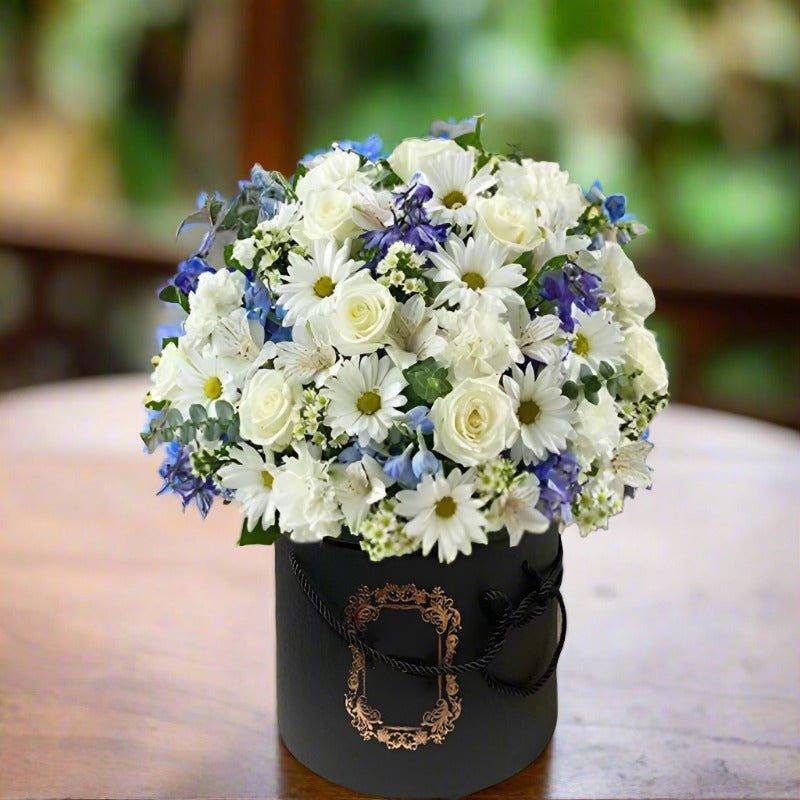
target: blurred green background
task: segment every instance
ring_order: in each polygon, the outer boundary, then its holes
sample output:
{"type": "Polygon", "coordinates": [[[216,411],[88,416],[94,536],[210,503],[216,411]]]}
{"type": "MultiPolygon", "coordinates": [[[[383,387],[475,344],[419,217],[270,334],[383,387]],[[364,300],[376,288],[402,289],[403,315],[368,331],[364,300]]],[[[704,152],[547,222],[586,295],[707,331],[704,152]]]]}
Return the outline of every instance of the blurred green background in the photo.
{"type": "Polygon", "coordinates": [[[434,118],[487,114],[486,142],[495,149],[514,144],[535,158],[559,160],[584,187],[597,177],[607,190],[626,192],[631,209],[653,232],[635,243],[630,254],[655,287],[660,309],[654,321],[670,364],[675,398],[800,426],[800,347],[796,317],[800,288],[800,153],[800,13],[791,0],[672,1],[514,0],[383,0],[290,2],[191,0],[0,0],[0,389],[72,376],[147,368],[159,313],[152,291],[191,244],[173,242],[174,225],[202,187],[230,191],[252,160],[290,171],[292,158],[335,140],[380,132],[388,148],[407,135],[420,135],[434,118]]]}

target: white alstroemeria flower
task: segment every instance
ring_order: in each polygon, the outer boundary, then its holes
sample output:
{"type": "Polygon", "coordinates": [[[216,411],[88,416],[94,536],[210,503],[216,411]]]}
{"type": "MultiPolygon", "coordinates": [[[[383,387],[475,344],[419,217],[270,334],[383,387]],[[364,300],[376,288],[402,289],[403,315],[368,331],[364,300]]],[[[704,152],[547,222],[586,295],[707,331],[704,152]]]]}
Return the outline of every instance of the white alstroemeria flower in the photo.
{"type": "Polygon", "coordinates": [[[257,450],[243,442],[230,449],[231,463],[220,468],[218,475],[222,486],[233,491],[235,498],[243,507],[248,530],[253,530],[258,523],[265,530],[275,523],[276,506],[273,491],[275,471],[274,455],[266,450],[263,457],[257,450]]]}
{"type": "Polygon", "coordinates": [[[567,439],[572,432],[573,407],[571,401],[560,392],[564,381],[560,365],[545,366],[536,377],[532,364],[528,364],[524,373],[514,365],[511,374],[503,376],[503,388],[512,401],[519,424],[519,433],[511,448],[511,456],[518,464],[521,459],[526,464],[536,463],[546,458],[549,453],[559,453],[566,448],[567,439]]]}
{"type": "Polygon", "coordinates": [[[342,513],[329,474],[330,464],[320,460],[316,449],[301,445],[296,445],[297,457],[288,457],[276,471],[273,486],[273,492],[282,530],[288,531],[292,540],[299,542],[310,542],[321,541],[325,536],[338,537],[341,532],[342,513]]]}
{"type": "Polygon", "coordinates": [[[234,404],[238,398],[244,375],[239,371],[232,372],[222,359],[205,350],[187,351],[185,361],[181,364],[176,388],[171,403],[185,415],[193,404],[199,404],[214,416],[214,404],[219,400],[224,400],[234,404]]]}
{"type": "Polygon", "coordinates": [[[555,257],[563,255],[571,256],[586,250],[591,243],[591,237],[583,235],[567,235],[566,230],[553,232],[544,228],[544,239],[533,252],[533,266],[537,272],[555,257]]]}
{"type": "Polygon", "coordinates": [[[386,189],[376,190],[368,185],[355,185],[351,191],[352,205],[351,216],[358,227],[366,231],[376,230],[386,228],[393,224],[394,220],[392,211],[393,207],[393,199],[391,191],[386,189]]]}
{"type": "Polygon", "coordinates": [[[377,282],[364,270],[356,275],[341,288],[336,305],[328,321],[332,340],[339,352],[347,356],[359,355],[374,352],[388,341],[388,331],[397,303],[387,287],[377,282]]]}
{"type": "Polygon", "coordinates": [[[245,283],[245,276],[237,270],[221,269],[215,272],[207,272],[200,274],[196,290],[189,295],[190,312],[184,323],[184,328],[191,342],[199,342],[210,335],[219,320],[241,306],[245,283]]]}
{"type": "Polygon", "coordinates": [[[186,361],[185,355],[182,349],[173,342],[169,342],[157,358],[157,362],[151,376],[151,387],[148,395],[156,402],[170,401],[174,399],[179,392],[178,380],[186,361]]]}
{"type": "Polygon", "coordinates": [[[640,325],[632,325],[624,332],[625,348],[624,354],[626,367],[629,371],[637,373],[632,383],[639,397],[666,393],[668,386],[668,375],[665,363],[659,352],[657,342],[653,332],[640,325]]]}
{"type": "Polygon", "coordinates": [[[476,466],[498,456],[502,451],[510,447],[518,436],[519,428],[511,398],[500,389],[497,375],[483,378],[469,378],[457,383],[448,394],[435,400],[429,414],[430,419],[434,425],[434,449],[464,466],[476,466]]]}
{"type": "Polygon", "coordinates": [[[365,517],[370,511],[372,506],[386,496],[386,486],[391,483],[378,462],[370,456],[365,454],[360,461],[347,464],[333,464],[330,470],[334,489],[350,532],[357,533],[365,517]]]}
{"type": "Polygon", "coordinates": [[[621,437],[620,430],[621,421],[618,415],[616,404],[606,388],[602,387],[598,393],[598,404],[593,404],[584,399],[578,404],[574,418],[572,438],[576,454],[581,465],[586,468],[597,458],[610,459],[617,448],[621,437]]]}
{"type": "Polygon", "coordinates": [[[445,348],[445,341],[438,333],[438,324],[436,316],[427,308],[422,297],[417,295],[396,307],[388,332],[388,343],[385,351],[399,369],[404,370],[421,360],[431,357],[435,357],[445,348]]]}
{"type": "Polygon", "coordinates": [[[620,495],[624,495],[624,488],[628,486],[637,489],[646,489],[652,486],[652,469],[646,464],[646,460],[653,447],[652,443],[644,440],[626,442],[620,445],[610,460],[610,468],[613,474],[611,485],[620,495]]]}
{"type": "Polygon", "coordinates": [[[605,309],[589,313],[575,309],[574,314],[575,325],[571,340],[571,348],[567,358],[570,376],[577,376],[580,364],[586,364],[595,372],[603,361],[615,366],[623,361],[624,345],[621,328],[609,311],[605,309]]]}
{"type": "Polygon", "coordinates": [[[334,309],[343,285],[363,266],[363,262],[350,259],[349,255],[350,249],[349,242],[339,248],[334,239],[313,241],[310,258],[305,258],[296,253],[289,253],[289,267],[285,282],[275,289],[280,305],[287,312],[282,324],[286,326],[307,322],[312,316],[325,316],[334,309]]]}
{"type": "Polygon", "coordinates": [[[531,205],[535,209],[538,222],[542,227],[555,232],[567,230],[574,227],[587,204],[580,186],[570,182],[568,172],[561,170],[560,164],[553,162],[539,162],[525,158],[519,164],[509,161],[502,162],[498,168],[498,181],[501,193],[513,197],[531,205]]]}
{"type": "Polygon", "coordinates": [[[540,496],[539,480],[531,473],[525,473],[510,484],[508,488],[493,501],[486,512],[487,531],[495,531],[504,529],[508,532],[511,547],[518,545],[524,533],[538,534],[547,531],[551,525],[549,519],[536,508],[540,496]]]}
{"type": "Polygon", "coordinates": [[[423,139],[417,138],[409,138],[402,141],[388,157],[387,161],[392,169],[401,179],[404,183],[408,183],[416,173],[425,172],[433,159],[440,154],[462,152],[462,148],[452,140],[440,138],[423,139]]]}
{"type": "Polygon", "coordinates": [[[264,328],[258,320],[249,318],[246,310],[242,308],[237,308],[227,316],[220,319],[211,334],[211,349],[213,353],[222,359],[232,372],[249,368],[250,364],[257,358],[264,345],[264,328]]]}
{"type": "Polygon", "coordinates": [[[282,202],[277,204],[277,208],[273,216],[259,223],[256,228],[257,232],[264,234],[288,233],[302,217],[303,213],[303,205],[299,202],[282,202]]]}
{"type": "Polygon", "coordinates": [[[444,150],[431,158],[424,168],[423,182],[433,190],[433,196],[426,206],[432,221],[438,224],[445,223],[464,228],[472,225],[476,221],[475,202],[480,195],[495,184],[495,179],[491,173],[492,165],[486,164],[474,174],[475,160],[475,151],[458,148],[444,150]]]}
{"type": "Polygon", "coordinates": [[[423,555],[427,555],[436,544],[440,562],[451,563],[459,553],[470,555],[473,543],[487,544],[485,516],[480,509],[481,501],[473,496],[474,485],[472,470],[463,474],[459,469],[454,469],[446,478],[440,473],[423,477],[416,489],[400,491],[397,495],[396,513],[409,520],[404,529],[408,536],[421,541],[423,555]]]}
{"type": "Polygon", "coordinates": [[[402,392],[407,383],[402,374],[387,356],[379,357],[374,353],[357,359],[347,360],[328,384],[324,391],[330,401],[326,415],[326,421],[331,427],[334,438],[344,433],[357,437],[362,447],[373,441],[379,443],[387,437],[390,427],[404,416],[400,408],[406,402],[402,392]]]}
{"type": "Polygon", "coordinates": [[[503,313],[507,306],[524,304],[521,297],[514,289],[526,282],[523,266],[512,261],[507,248],[501,245],[486,233],[479,233],[465,244],[459,237],[450,237],[443,247],[439,245],[437,251],[427,254],[434,267],[426,273],[435,282],[445,284],[435,300],[435,306],[450,304],[466,307],[477,304],[480,298],[487,301],[485,307],[494,309],[495,313],[503,313]]]}
{"type": "Polygon", "coordinates": [[[532,250],[540,244],[543,238],[533,207],[524,201],[501,194],[496,194],[491,197],[476,199],[475,206],[478,217],[478,229],[487,232],[501,244],[517,254],[532,250]]]}
{"type": "Polygon", "coordinates": [[[555,315],[550,314],[532,317],[524,304],[509,307],[507,314],[509,324],[518,346],[524,356],[544,364],[551,364],[561,361],[566,351],[564,334],[560,329],[560,319],[555,315]]]}
{"type": "Polygon", "coordinates": [[[295,325],[292,330],[292,340],[276,343],[275,367],[304,385],[314,382],[317,387],[322,386],[328,378],[335,374],[341,363],[334,348],[330,342],[330,333],[327,325],[322,321],[314,319],[295,325]]]}
{"type": "Polygon", "coordinates": [[[261,369],[253,374],[245,384],[239,408],[240,422],[240,432],[243,438],[270,450],[282,450],[292,439],[292,429],[298,410],[301,391],[299,383],[294,379],[275,369],[261,369]]]}
{"type": "Polygon", "coordinates": [[[640,324],[655,311],[655,299],[652,289],[646,280],[639,275],[633,263],[617,243],[609,243],[598,251],[582,253],[578,261],[579,266],[599,276],[602,281],[602,288],[609,294],[608,303],[613,309],[616,317],[625,322],[632,322],[640,324]]]}
{"type": "Polygon", "coordinates": [[[471,377],[478,377],[501,374],[507,370],[512,363],[521,363],[524,358],[506,321],[480,307],[475,307],[452,312],[440,309],[438,313],[439,325],[446,343],[437,359],[451,371],[456,381],[471,377]]]}

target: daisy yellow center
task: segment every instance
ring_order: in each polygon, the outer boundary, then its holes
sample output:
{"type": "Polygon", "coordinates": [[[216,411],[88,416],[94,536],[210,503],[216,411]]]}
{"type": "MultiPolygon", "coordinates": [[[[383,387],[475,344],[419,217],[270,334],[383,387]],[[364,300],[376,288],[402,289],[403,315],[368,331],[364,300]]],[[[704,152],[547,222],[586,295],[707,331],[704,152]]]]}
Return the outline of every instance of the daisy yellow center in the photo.
{"type": "Polygon", "coordinates": [[[539,405],[534,400],[528,400],[520,403],[518,411],[518,416],[519,420],[523,425],[527,425],[535,423],[541,412],[539,405]]]}
{"type": "Polygon", "coordinates": [[[206,379],[203,386],[203,391],[206,397],[211,400],[216,400],[222,395],[222,383],[218,377],[213,376],[206,379]]]}
{"type": "Polygon", "coordinates": [[[434,508],[437,516],[443,519],[447,519],[453,516],[456,512],[456,503],[451,496],[446,496],[437,501],[434,508]]]}
{"type": "Polygon", "coordinates": [[[367,415],[371,415],[377,412],[381,407],[381,396],[375,392],[367,391],[358,398],[356,405],[358,410],[362,413],[367,415]]]}
{"type": "Polygon", "coordinates": [[[314,283],[313,290],[316,295],[321,298],[329,297],[334,292],[335,285],[331,278],[327,275],[323,275],[314,283]]]}
{"type": "Polygon", "coordinates": [[[576,334],[573,344],[573,351],[579,356],[583,357],[589,354],[590,348],[590,344],[588,339],[585,334],[580,332],[576,334]]]}
{"type": "Polygon", "coordinates": [[[273,486],[274,482],[274,476],[267,470],[261,470],[261,477],[263,485],[266,489],[271,490],[273,486]]]}
{"type": "Polygon", "coordinates": [[[477,272],[471,271],[462,275],[462,279],[472,291],[476,291],[485,287],[485,278],[477,272]]]}
{"type": "Polygon", "coordinates": [[[443,197],[442,202],[445,207],[449,209],[456,209],[462,207],[467,203],[467,199],[461,190],[456,189],[449,192],[443,197]]]}

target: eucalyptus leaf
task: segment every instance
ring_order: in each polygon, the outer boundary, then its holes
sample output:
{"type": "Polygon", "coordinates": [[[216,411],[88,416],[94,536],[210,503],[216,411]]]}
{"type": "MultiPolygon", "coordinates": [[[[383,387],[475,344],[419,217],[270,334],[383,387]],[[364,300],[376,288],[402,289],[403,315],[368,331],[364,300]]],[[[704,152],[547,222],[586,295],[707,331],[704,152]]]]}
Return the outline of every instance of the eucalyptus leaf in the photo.
{"type": "Polygon", "coordinates": [[[189,410],[190,419],[197,425],[202,424],[207,418],[207,413],[205,408],[199,404],[193,404],[189,410]]]}
{"type": "Polygon", "coordinates": [[[221,421],[229,421],[233,419],[235,412],[233,406],[227,401],[223,400],[219,400],[215,402],[215,407],[217,418],[221,421]]]}

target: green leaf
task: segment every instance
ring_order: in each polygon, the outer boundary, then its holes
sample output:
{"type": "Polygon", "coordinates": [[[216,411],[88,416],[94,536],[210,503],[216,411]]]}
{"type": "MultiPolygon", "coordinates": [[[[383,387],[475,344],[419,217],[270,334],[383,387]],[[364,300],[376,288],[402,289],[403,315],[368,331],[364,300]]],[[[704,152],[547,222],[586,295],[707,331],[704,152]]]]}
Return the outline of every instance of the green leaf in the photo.
{"type": "Polygon", "coordinates": [[[476,126],[474,130],[468,133],[463,134],[455,138],[454,141],[460,146],[465,149],[471,146],[481,151],[484,150],[481,139],[481,131],[484,115],[478,115],[476,119],[476,126]]]}
{"type": "Polygon", "coordinates": [[[197,425],[203,424],[207,418],[207,413],[205,408],[199,404],[193,404],[189,409],[189,415],[192,421],[197,425]]]}
{"type": "Polygon", "coordinates": [[[183,418],[179,410],[174,408],[167,409],[165,416],[165,420],[167,425],[174,428],[179,426],[182,422],[183,418]]]}
{"type": "Polygon", "coordinates": [[[580,392],[580,386],[576,382],[572,381],[566,381],[562,386],[562,394],[570,399],[576,399],[580,392]]]}
{"type": "Polygon", "coordinates": [[[233,406],[228,402],[224,400],[219,400],[215,403],[215,407],[217,418],[221,421],[229,421],[233,419],[235,412],[233,406]]]}
{"type": "Polygon", "coordinates": [[[429,404],[448,393],[452,390],[452,385],[447,376],[447,369],[441,366],[431,357],[408,368],[403,373],[407,380],[412,391],[422,400],[429,404]]]}
{"type": "Polygon", "coordinates": [[[592,404],[596,406],[599,402],[599,395],[595,392],[587,391],[584,395],[586,400],[592,404]]]}
{"type": "Polygon", "coordinates": [[[248,529],[246,520],[243,520],[238,546],[258,544],[263,545],[272,545],[281,536],[280,527],[276,524],[271,525],[265,530],[259,521],[252,530],[248,529]]]}
{"type": "Polygon", "coordinates": [[[161,339],[161,348],[162,350],[170,344],[175,344],[177,347],[178,341],[178,337],[166,337],[161,339]]]}
{"type": "Polygon", "coordinates": [[[599,370],[600,374],[603,378],[607,380],[611,378],[614,374],[614,369],[612,365],[604,361],[600,363],[599,370]]]}

